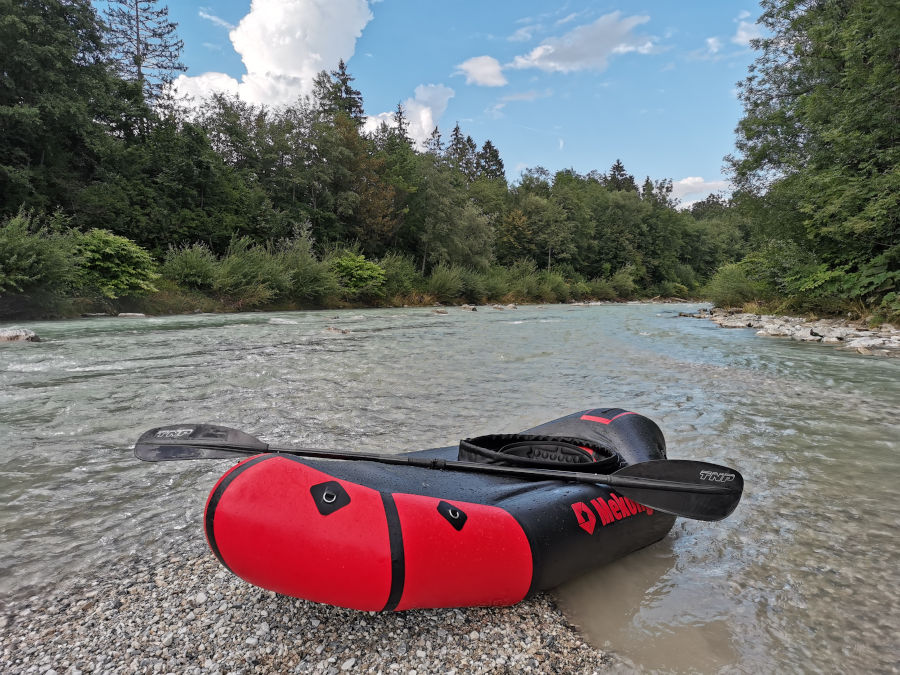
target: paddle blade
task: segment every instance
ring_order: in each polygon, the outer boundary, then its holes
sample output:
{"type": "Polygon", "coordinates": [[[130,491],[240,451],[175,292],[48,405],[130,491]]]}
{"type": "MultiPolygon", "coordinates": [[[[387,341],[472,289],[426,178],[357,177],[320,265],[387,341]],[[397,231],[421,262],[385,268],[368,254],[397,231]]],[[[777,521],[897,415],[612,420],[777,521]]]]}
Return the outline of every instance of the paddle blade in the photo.
{"type": "Polygon", "coordinates": [[[614,480],[610,482],[619,492],[633,500],[656,510],[684,517],[707,521],[721,520],[732,513],[741,499],[743,488],[743,479],[740,473],[730,468],[705,462],[686,460],[653,460],[626,467],[613,474],[610,478],[647,479],[660,482],[651,488],[633,484],[619,485],[614,480]],[[698,491],[692,491],[690,486],[697,486],[698,491]],[[671,483],[672,487],[666,487],[665,483],[671,483]]]}
{"type": "Polygon", "coordinates": [[[134,453],[137,458],[147,462],[170,461],[175,460],[233,458],[237,455],[252,455],[268,451],[267,444],[241,431],[221,426],[206,424],[183,424],[154,428],[144,433],[135,444],[134,453]]]}

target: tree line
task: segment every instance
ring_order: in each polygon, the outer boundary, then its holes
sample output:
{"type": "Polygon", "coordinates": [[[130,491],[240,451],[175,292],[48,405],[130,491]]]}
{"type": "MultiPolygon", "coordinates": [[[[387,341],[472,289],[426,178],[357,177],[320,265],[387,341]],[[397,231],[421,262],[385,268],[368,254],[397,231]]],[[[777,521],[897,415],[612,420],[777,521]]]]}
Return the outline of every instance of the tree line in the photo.
{"type": "MultiPolygon", "coordinates": [[[[500,152],[489,139],[479,144],[457,125],[447,134],[436,128],[421,148],[410,137],[407,115],[399,103],[391,121],[366,132],[363,99],[343,61],[316,76],[312,93],[285,107],[254,105],[222,93],[194,103],[176,100],[166,85],[182,68],[175,26],[153,0],[116,0],[102,19],[88,0],[0,0],[0,43],[14,48],[0,50],[0,277],[0,309],[32,304],[27,298],[172,296],[187,307],[207,298],[242,308],[280,303],[310,306],[349,302],[544,300],[707,295],[723,303],[776,302],[799,309],[836,309],[850,300],[891,313],[897,290],[896,182],[895,101],[877,83],[896,76],[896,46],[878,16],[863,17],[875,34],[868,52],[835,56],[823,46],[809,57],[774,53],[782,43],[771,37],[743,88],[746,114],[738,130],[738,153],[729,160],[738,189],[732,199],[714,195],[686,210],[676,208],[670,179],[636,181],[619,160],[606,171],[528,169],[509,184],[500,152]],[[828,91],[843,76],[849,84],[865,81],[881,116],[837,114],[864,99],[828,91]],[[789,104],[811,86],[845,127],[819,117],[812,102],[789,104]],[[69,276],[43,273],[41,252],[56,247],[46,260],[70,259],[75,267],[69,276]],[[810,143],[810,135],[849,135],[841,156],[835,142],[810,143]],[[865,141],[868,154],[854,162],[862,122],[871,127],[865,141]],[[134,279],[104,286],[102,280],[126,272],[134,279]],[[91,248],[109,251],[102,270],[91,248]],[[778,72],[785,67],[799,80],[790,86],[778,72]],[[807,156],[791,149],[802,140],[807,156]],[[787,118],[792,135],[777,126],[787,118]]],[[[809,7],[799,20],[785,2],[772,2],[764,18],[775,33],[828,42],[842,36],[848,46],[861,19],[809,7]],[[832,20],[832,32],[820,28],[823,17],[832,20]]]]}

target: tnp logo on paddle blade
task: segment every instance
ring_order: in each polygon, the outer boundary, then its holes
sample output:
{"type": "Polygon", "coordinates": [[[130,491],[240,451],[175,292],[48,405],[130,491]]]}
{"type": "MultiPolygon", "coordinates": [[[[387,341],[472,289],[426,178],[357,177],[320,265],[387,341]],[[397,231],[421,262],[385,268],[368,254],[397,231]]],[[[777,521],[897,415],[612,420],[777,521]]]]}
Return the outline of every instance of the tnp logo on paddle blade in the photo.
{"type": "Polygon", "coordinates": [[[583,502],[578,502],[571,505],[578,521],[579,526],[589,534],[592,534],[595,528],[596,522],[596,516],[592,510],[583,502]]]}

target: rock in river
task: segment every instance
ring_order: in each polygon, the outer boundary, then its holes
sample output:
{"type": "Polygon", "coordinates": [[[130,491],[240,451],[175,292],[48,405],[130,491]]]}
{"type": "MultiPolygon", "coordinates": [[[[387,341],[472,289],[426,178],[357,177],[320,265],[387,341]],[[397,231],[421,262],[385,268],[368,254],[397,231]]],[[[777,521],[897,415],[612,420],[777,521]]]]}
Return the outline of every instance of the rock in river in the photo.
{"type": "Polygon", "coordinates": [[[0,342],[26,341],[33,342],[39,342],[40,338],[32,331],[28,329],[13,327],[15,328],[4,329],[0,329],[0,342]]]}

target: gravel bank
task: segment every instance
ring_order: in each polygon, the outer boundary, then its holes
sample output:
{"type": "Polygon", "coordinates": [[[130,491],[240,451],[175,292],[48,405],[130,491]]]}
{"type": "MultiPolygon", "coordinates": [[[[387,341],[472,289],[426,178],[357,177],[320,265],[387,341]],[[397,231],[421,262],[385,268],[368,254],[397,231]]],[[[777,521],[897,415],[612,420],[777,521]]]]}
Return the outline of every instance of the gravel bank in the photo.
{"type": "Polygon", "coordinates": [[[613,665],[612,657],[588,645],[556,607],[551,598],[544,594],[513,607],[413,611],[393,614],[366,613],[335,608],[286,597],[253,587],[223,569],[208,551],[192,550],[170,554],[157,563],[130,558],[95,572],[97,577],[43,590],[25,598],[4,600],[0,614],[0,672],[11,675],[18,673],[278,673],[545,673],[590,673],[608,671],[613,665]]]}
{"type": "Polygon", "coordinates": [[[711,320],[724,328],[755,328],[759,336],[788,338],[796,341],[829,344],[839,348],[854,351],[863,355],[896,357],[900,356],[900,329],[890,324],[885,324],[873,329],[862,323],[841,319],[823,319],[809,320],[797,317],[751,314],[717,308],[711,310],[701,309],[696,313],[680,315],[711,320]]]}

